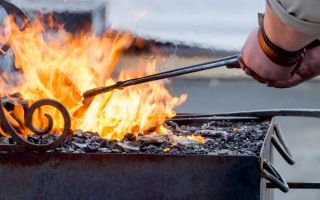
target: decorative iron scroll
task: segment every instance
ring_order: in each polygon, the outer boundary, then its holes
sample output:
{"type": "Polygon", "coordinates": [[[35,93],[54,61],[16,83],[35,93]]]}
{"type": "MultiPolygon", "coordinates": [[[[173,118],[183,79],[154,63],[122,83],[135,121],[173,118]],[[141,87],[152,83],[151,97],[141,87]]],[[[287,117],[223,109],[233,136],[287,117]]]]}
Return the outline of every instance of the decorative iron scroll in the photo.
{"type": "MultiPolygon", "coordinates": [[[[26,27],[30,25],[30,21],[26,14],[19,8],[13,4],[9,2],[4,0],[0,0],[0,6],[5,10],[8,15],[10,15],[14,16],[14,18],[17,24],[19,24],[21,30],[25,29],[26,27]]],[[[2,52],[8,52],[6,51],[10,48],[7,43],[1,47],[0,48],[0,54],[4,53],[2,52]]]]}
{"type": "Polygon", "coordinates": [[[55,148],[64,142],[71,128],[71,119],[67,109],[59,102],[55,100],[51,99],[42,99],[34,103],[26,110],[25,117],[26,126],[35,134],[40,135],[44,134],[48,134],[51,130],[53,126],[53,119],[49,114],[45,114],[48,120],[48,125],[43,129],[37,129],[34,125],[32,121],[34,112],[38,109],[43,106],[51,106],[57,109],[62,115],[64,123],[63,129],[61,135],[58,136],[56,140],[50,143],[46,144],[36,144],[31,142],[27,140],[20,134],[16,130],[10,123],[6,117],[2,103],[0,97],[0,121],[2,126],[17,144],[0,144],[0,151],[46,151],[55,148]]]}

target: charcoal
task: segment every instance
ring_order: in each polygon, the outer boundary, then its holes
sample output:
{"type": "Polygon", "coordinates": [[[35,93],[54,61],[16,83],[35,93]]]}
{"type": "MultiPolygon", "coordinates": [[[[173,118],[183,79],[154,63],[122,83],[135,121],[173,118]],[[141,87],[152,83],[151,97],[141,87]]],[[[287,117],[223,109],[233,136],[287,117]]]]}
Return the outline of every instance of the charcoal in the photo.
{"type": "Polygon", "coordinates": [[[135,139],[135,137],[133,133],[127,133],[124,138],[124,140],[129,141],[134,141],[135,139]]]}
{"type": "Polygon", "coordinates": [[[73,137],[73,139],[72,137],[70,141],[72,141],[76,143],[84,143],[87,141],[85,139],[77,137],[73,137]]]}
{"type": "Polygon", "coordinates": [[[112,149],[112,152],[115,153],[121,153],[124,152],[120,149],[112,149]]]}
{"type": "Polygon", "coordinates": [[[195,135],[207,136],[212,137],[219,136],[217,137],[221,136],[226,137],[229,135],[228,132],[219,130],[214,130],[207,129],[203,130],[198,130],[194,131],[195,135]]]}
{"type": "Polygon", "coordinates": [[[54,133],[48,133],[50,134],[36,135],[31,135],[33,136],[29,135],[27,136],[27,140],[32,143],[39,144],[46,144],[54,142],[58,137],[58,135],[54,133]]]}
{"type": "Polygon", "coordinates": [[[140,144],[135,142],[127,141],[123,141],[125,142],[118,142],[118,145],[123,148],[124,151],[127,152],[136,152],[140,151],[140,144]]]}
{"type": "Polygon", "coordinates": [[[105,148],[100,148],[99,147],[98,152],[109,153],[113,152],[112,151],[111,149],[105,148]]]}
{"type": "Polygon", "coordinates": [[[81,149],[76,149],[78,150],[74,150],[73,153],[85,153],[85,151],[81,149]]]}
{"type": "Polygon", "coordinates": [[[142,152],[149,153],[159,153],[160,149],[158,146],[154,145],[147,145],[149,146],[145,146],[141,148],[142,152]]]}
{"type": "Polygon", "coordinates": [[[170,138],[172,142],[175,142],[182,145],[187,146],[197,145],[201,144],[200,142],[193,140],[183,137],[175,136],[177,135],[172,135],[170,138]]]}
{"type": "Polygon", "coordinates": [[[3,144],[10,144],[10,138],[8,137],[0,137],[0,143],[3,144]]]}
{"type": "Polygon", "coordinates": [[[100,136],[98,135],[94,135],[93,137],[92,135],[91,141],[94,143],[101,143],[102,141],[100,136]]]}
{"type": "Polygon", "coordinates": [[[157,144],[165,142],[169,140],[169,138],[167,134],[160,134],[158,135],[148,135],[138,136],[137,140],[143,143],[150,144],[157,144]]]}
{"type": "Polygon", "coordinates": [[[101,147],[100,143],[96,142],[91,142],[93,143],[89,143],[87,146],[87,151],[90,152],[95,152],[101,147]]]}
{"type": "Polygon", "coordinates": [[[83,138],[84,136],[82,130],[78,130],[80,129],[74,131],[74,136],[76,136],[80,138],[83,138]]]}
{"type": "MultiPolygon", "coordinates": [[[[76,130],[68,137],[66,141],[57,148],[53,150],[54,152],[75,153],[97,152],[106,153],[134,153],[167,154],[195,154],[218,155],[259,155],[266,134],[271,122],[258,122],[254,121],[242,122],[237,122],[225,120],[217,120],[195,126],[187,125],[180,125],[174,122],[166,122],[165,127],[170,130],[168,134],[148,135],[139,134],[136,138],[135,134],[129,133],[126,135],[123,141],[115,141],[101,138],[98,133],[88,131],[76,130]],[[205,140],[205,144],[186,138],[191,135],[202,136],[205,140]]],[[[38,144],[45,144],[50,143],[56,140],[58,135],[54,134],[34,135],[27,136],[28,141],[38,144]]],[[[14,144],[13,138],[4,137],[0,137],[0,144],[14,144]]]]}
{"type": "Polygon", "coordinates": [[[73,144],[77,147],[81,149],[85,149],[87,146],[87,145],[82,143],[78,143],[74,142],[73,144]]]}
{"type": "Polygon", "coordinates": [[[217,153],[219,155],[231,155],[234,153],[230,150],[228,149],[224,149],[222,150],[218,150],[217,153]]]}
{"type": "Polygon", "coordinates": [[[85,139],[90,139],[94,136],[98,136],[99,138],[99,134],[98,133],[88,132],[84,132],[83,135],[85,139]]]}
{"type": "MultiPolygon", "coordinates": [[[[168,121],[167,123],[166,121],[166,125],[170,127],[173,132],[179,135],[180,134],[187,134],[190,132],[187,130],[182,130],[177,123],[176,123],[172,121],[168,121]]],[[[187,128],[185,127],[183,126],[183,128],[187,128]]]]}

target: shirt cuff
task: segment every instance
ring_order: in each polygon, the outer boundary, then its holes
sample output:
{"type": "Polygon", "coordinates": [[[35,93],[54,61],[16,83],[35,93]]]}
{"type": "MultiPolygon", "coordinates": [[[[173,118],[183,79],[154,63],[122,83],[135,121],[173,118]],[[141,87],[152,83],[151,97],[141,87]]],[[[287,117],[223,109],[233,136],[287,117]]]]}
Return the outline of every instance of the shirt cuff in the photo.
{"type": "Polygon", "coordinates": [[[283,22],[287,25],[291,27],[297,31],[310,35],[313,34],[320,34],[320,22],[318,23],[307,21],[304,19],[300,19],[287,11],[285,7],[283,6],[279,0],[267,0],[268,5],[269,5],[272,10],[280,19],[283,22]]]}

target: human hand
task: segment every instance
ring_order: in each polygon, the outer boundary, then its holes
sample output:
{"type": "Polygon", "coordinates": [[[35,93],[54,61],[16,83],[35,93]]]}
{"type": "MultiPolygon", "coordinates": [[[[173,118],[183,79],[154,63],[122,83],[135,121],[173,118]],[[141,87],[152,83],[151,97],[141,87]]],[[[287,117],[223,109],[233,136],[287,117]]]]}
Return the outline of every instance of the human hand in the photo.
{"type": "Polygon", "coordinates": [[[251,76],[257,80],[262,83],[268,84],[272,82],[279,81],[285,81],[290,80],[295,69],[296,64],[289,66],[283,66],[275,63],[271,60],[269,58],[264,52],[261,47],[258,40],[258,27],[251,32],[251,33],[247,39],[243,47],[241,57],[240,55],[239,62],[245,73],[251,76]]]}
{"type": "Polygon", "coordinates": [[[311,79],[319,75],[320,75],[320,45],[317,46],[311,49],[306,49],[304,58],[300,64],[297,68],[297,69],[293,74],[293,75],[290,79],[282,81],[273,81],[266,84],[271,87],[282,88],[287,88],[292,87],[311,79]]]}

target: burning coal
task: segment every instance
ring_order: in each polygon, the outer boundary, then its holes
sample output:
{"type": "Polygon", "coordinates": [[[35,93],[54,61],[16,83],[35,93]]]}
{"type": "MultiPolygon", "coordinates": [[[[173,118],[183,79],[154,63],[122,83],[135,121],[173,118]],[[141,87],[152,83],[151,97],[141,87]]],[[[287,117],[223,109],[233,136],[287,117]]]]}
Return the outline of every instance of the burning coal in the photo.
{"type": "MultiPolygon", "coordinates": [[[[88,89],[109,85],[115,83],[111,76],[123,50],[127,49],[133,43],[133,37],[128,33],[115,34],[108,30],[103,36],[98,36],[91,33],[85,33],[71,34],[65,31],[62,25],[54,25],[50,22],[48,27],[43,25],[42,21],[38,18],[23,30],[14,22],[13,18],[9,17],[5,21],[3,26],[5,31],[0,37],[0,42],[9,44],[13,52],[15,66],[20,75],[5,73],[1,74],[0,82],[1,86],[0,91],[2,95],[10,98],[10,94],[17,93],[21,94],[23,99],[28,100],[28,103],[44,98],[56,99],[64,105],[70,112],[72,124],[72,129],[80,129],[99,133],[102,138],[117,140],[122,140],[127,133],[139,134],[162,134],[168,131],[163,125],[166,120],[176,115],[174,108],[184,102],[188,96],[184,94],[178,97],[172,96],[166,88],[163,81],[152,82],[111,92],[95,97],[92,101],[83,103],[81,94],[88,89]]],[[[46,127],[48,120],[43,113],[49,113],[54,119],[56,123],[52,131],[59,132],[63,122],[62,118],[58,112],[51,108],[43,107],[36,112],[33,117],[38,128],[46,127]]],[[[24,111],[22,106],[17,106],[11,111],[6,111],[6,115],[12,125],[24,135],[29,131],[24,126],[24,111]]],[[[139,73],[121,72],[118,79],[123,80],[156,73],[156,64],[153,59],[145,67],[144,72],[139,73]]],[[[2,135],[6,135],[5,131],[0,130],[2,135]]]]}

